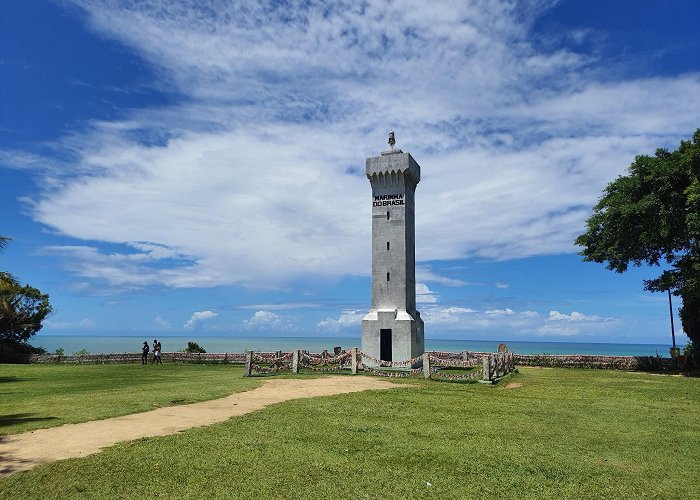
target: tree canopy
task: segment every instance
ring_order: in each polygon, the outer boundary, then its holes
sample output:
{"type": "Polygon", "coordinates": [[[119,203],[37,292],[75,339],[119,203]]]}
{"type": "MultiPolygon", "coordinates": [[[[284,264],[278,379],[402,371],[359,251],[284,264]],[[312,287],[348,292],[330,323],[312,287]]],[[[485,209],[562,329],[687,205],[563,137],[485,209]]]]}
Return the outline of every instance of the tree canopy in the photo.
{"type": "Polygon", "coordinates": [[[657,278],[645,281],[644,288],[651,291],[670,290],[684,301],[680,313],[684,331],[694,343],[700,342],[700,128],[690,141],[682,141],[678,149],[671,152],[665,149],[658,149],[654,156],[638,155],[626,174],[609,183],[587,222],[587,231],[576,239],[576,244],[584,248],[580,253],[586,261],[602,263],[607,262],[606,267],[620,273],[625,272],[630,264],[637,266],[644,264],[667,267],[657,278]]]}
{"type": "Polygon", "coordinates": [[[52,310],[48,295],[43,293],[39,290],[30,286],[23,286],[1,283],[0,288],[0,342],[16,344],[25,342],[42,328],[42,322],[52,310]]]}
{"type": "MultiPolygon", "coordinates": [[[[26,343],[28,339],[41,329],[43,320],[51,313],[52,308],[49,302],[49,296],[30,286],[21,286],[14,276],[6,272],[0,272],[0,343],[7,345],[17,345],[26,343]]],[[[0,249],[5,247],[8,238],[0,236],[0,249]]]]}

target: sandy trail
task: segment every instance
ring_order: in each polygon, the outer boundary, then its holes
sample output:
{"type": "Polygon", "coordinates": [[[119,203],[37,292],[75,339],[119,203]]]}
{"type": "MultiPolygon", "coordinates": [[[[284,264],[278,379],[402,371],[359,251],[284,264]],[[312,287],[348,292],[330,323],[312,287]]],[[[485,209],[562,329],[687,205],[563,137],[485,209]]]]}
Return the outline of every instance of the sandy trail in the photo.
{"type": "Polygon", "coordinates": [[[209,425],[264,408],[269,405],[293,399],[314,397],[356,392],[372,389],[385,389],[406,387],[375,378],[335,376],[311,379],[274,379],[265,381],[261,387],[245,392],[237,393],[220,399],[185,405],[160,408],[147,412],[33,431],[0,438],[0,478],[16,472],[30,469],[40,464],[62,459],[82,457],[98,452],[103,448],[125,441],[146,437],[168,435],[194,427],[209,425]]]}

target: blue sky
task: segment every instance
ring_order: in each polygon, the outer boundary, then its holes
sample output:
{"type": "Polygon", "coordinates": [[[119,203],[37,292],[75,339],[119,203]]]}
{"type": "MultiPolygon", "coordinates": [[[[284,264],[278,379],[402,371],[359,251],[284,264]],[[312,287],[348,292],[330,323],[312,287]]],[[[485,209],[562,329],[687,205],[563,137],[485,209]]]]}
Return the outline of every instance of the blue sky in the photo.
{"type": "Polygon", "coordinates": [[[317,2],[67,0],[63,1],[11,0],[3,4],[0,21],[0,234],[14,238],[0,257],[0,267],[48,293],[56,310],[40,334],[104,335],[158,332],[162,335],[278,335],[359,336],[360,322],[370,303],[370,186],[364,175],[364,159],[384,150],[387,131],[395,130],[399,146],[422,165],[422,179],[417,191],[417,292],[428,338],[659,343],[670,342],[667,297],[642,291],[642,280],[658,273],[658,269],[633,269],[621,276],[581,260],[573,243],[605,185],[626,170],[636,154],[651,154],[658,147],[674,148],[700,125],[700,5],[696,1],[634,2],[475,1],[317,2]]]}

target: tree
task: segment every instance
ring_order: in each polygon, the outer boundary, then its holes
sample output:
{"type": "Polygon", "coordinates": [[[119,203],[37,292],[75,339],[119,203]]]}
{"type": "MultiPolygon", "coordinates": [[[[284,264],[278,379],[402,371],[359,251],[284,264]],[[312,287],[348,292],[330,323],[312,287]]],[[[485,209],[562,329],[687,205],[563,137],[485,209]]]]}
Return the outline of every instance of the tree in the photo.
{"type": "Polygon", "coordinates": [[[30,286],[21,286],[2,283],[0,287],[0,342],[7,344],[14,345],[27,342],[29,338],[39,331],[42,327],[42,322],[52,310],[49,300],[49,296],[30,286]]]}
{"type": "Polygon", "coordinates": [[[206,350],[200,346],[196,342],[188,341],[188,345],[186,349],[184,349],[184,352],[189,353],[206,353],[206,350]]]}
{"type": "Polygon", "coordinates": [[[672,152],[659,148],[653,156],[637,155],[626,174],[609,183],[587,222],[587,231],[576,239],[576,244],[582,247],[583,260],[604,263],[608,269],[621,273],[628,269],[629,264],[659,266],[664,263],[667,268],[658,277],[644,282],[644,289],[655,292],[669,290],[683,300],[679,312],[684,331],[695,345],[700,345],[700,128],[693,135],[692,141],[682,141],[678,149],[672,152]]]}
{"type": "MultiPolygon", "coordinates": [[[[42,328],[42,322],[52,311],[48,296],[37,289],[27,285],[21,286],[15,277],[6,272],[0,272],[0,344],[22,347],[27,347],[27,340],[42,328]]],[[[9,238],[0,236],[0,248],[4,248],[9,238]]]]}
{"type": "MultiPolygon", "coordinates": [[[[4,284],[12,284],[17,285],[19,284],[15,277],[11,274],[6,272],[0,271],[0,287],[4,284]]],[[[10,238],[0,236],[0,250],[4,249],[8,242],[10,238]]]]}

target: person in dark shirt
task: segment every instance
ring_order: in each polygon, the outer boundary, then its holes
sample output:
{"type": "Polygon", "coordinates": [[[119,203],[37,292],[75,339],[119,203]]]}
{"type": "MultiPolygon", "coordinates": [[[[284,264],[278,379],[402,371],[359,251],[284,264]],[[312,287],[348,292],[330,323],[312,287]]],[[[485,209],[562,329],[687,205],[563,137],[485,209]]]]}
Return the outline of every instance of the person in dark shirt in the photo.
{"type": "Polygon", "coordinates": [[[150,349],[149,348],[147,341],[144,341],[142,349],[141,360],[142,364],[146,365],[147,363],[148,365],[148,354],[150,349]]]}

